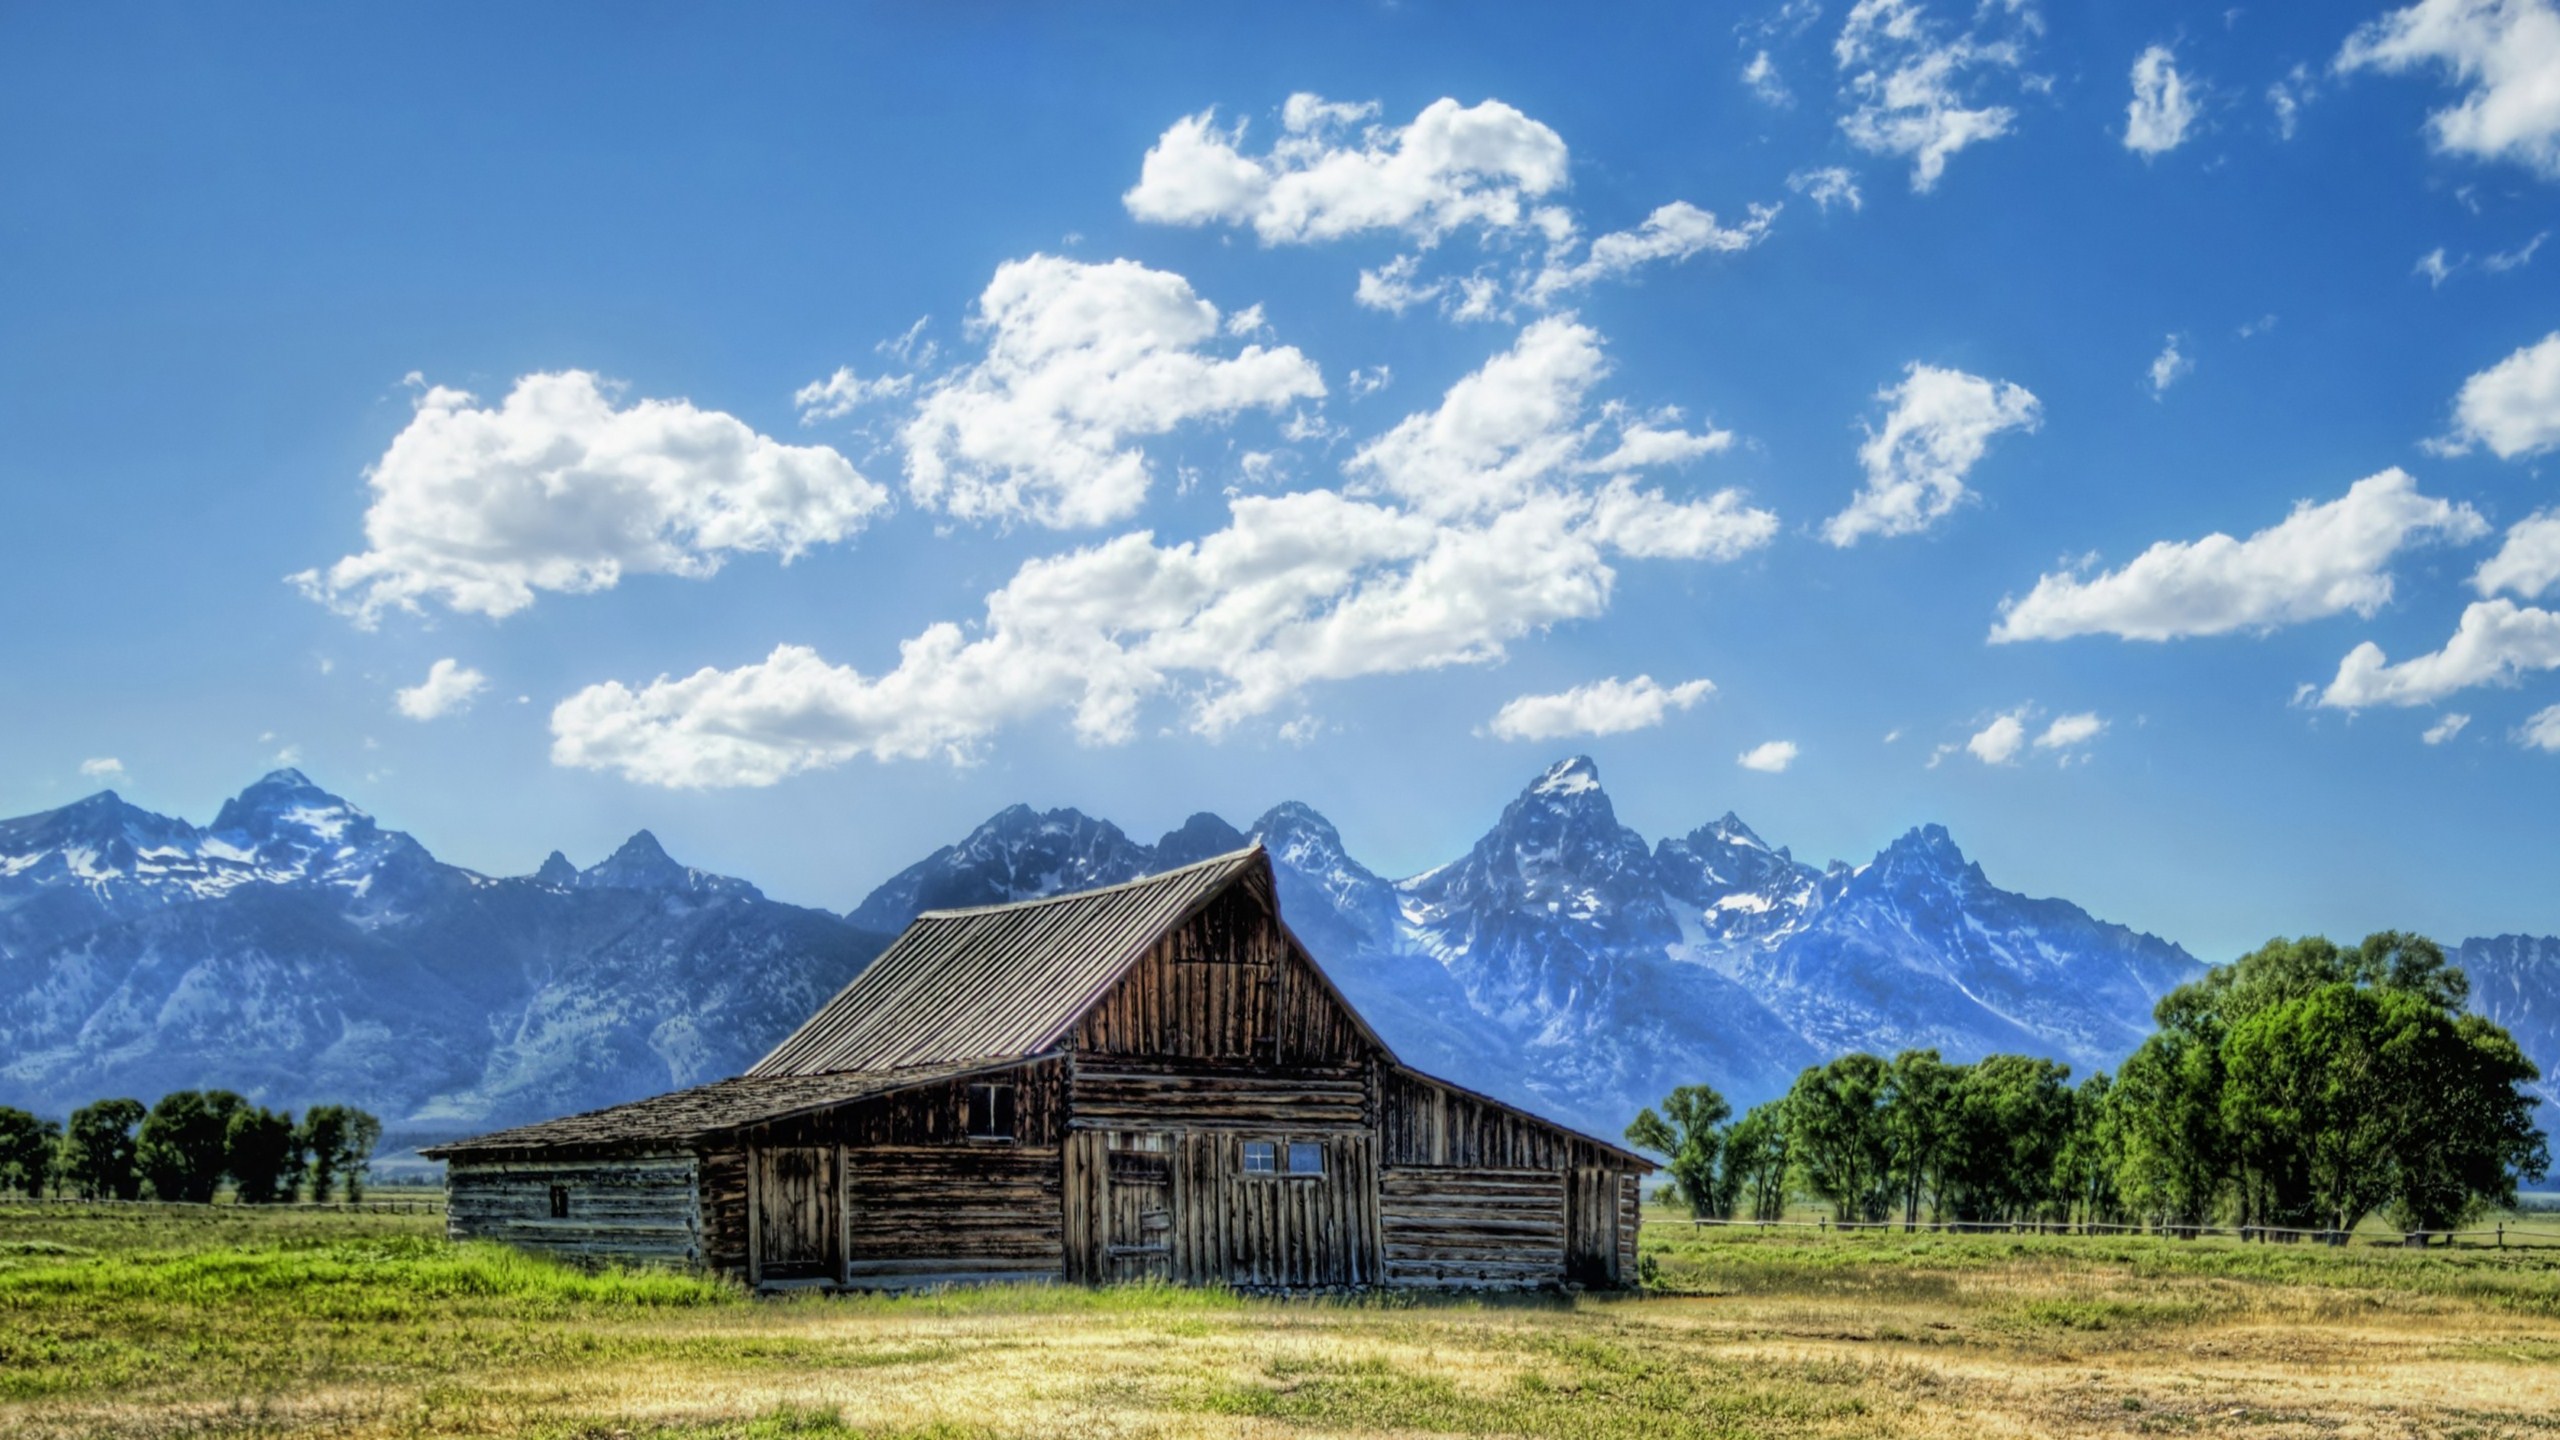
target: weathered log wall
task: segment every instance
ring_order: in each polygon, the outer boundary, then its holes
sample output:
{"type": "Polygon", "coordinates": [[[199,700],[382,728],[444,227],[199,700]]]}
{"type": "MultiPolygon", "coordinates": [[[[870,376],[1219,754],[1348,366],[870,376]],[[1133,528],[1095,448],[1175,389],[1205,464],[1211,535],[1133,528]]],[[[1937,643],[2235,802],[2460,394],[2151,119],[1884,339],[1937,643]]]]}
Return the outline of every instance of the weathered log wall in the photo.
{"type": "Polygon", "coordinates": [[[1563,1174],[1553,1170],[1522,1168],[1390,1167],[1383,1171],[1380,1205],[1383,1280],[1387,1285],[1439,1288],[1527,1288],[1559,1285],[1565,1279],[1566,1201],[1563,1174]]]}
{"type": "Polygon", "coordinates": [[[848,1150],[848,1281],[862,1287],[889,1287],[968,1280],[1060,1278],[1063,1266],[1060,1187],[1061,1164],[1059,1147],[981,1143],[938,1147],[882,1146],[848,1150]]]}
{"type": "Polygon", "coordinates": [[[856,1286],[884,1288],[995,1279],[1057,1278],[1063,1271],[1058,1137],[1065,1131],[1064,1063],[1046,1060],[980,1073],[776,1121],[738,1133],[737,1147],[706,1154],[702,1167],[709,1264],[743,1274],[749,1270],[748,1225],[752,1203],[747,1154],[807,1147],[835,1149],[843,1181],[839,1278],[856,1286]],[[974,1138],[967,1135],[968,1091],[980,1083],[1014,1086],[1014,1134],[1009,1138],[974,1138]]]}
{"type": "Polygon", "coordinates": [[[456,1239],[487,1239],[590,1263],[694,1265],[704,1259],[704,1224],[696,1196],[695,1158],[684,1155],[619,1159],[484,1163],[456,1162],[448,1166],[448,1234],[456,1239]],[[566,1191],[566,1217],[553,1216],[553,1187],[566,1191]]]}

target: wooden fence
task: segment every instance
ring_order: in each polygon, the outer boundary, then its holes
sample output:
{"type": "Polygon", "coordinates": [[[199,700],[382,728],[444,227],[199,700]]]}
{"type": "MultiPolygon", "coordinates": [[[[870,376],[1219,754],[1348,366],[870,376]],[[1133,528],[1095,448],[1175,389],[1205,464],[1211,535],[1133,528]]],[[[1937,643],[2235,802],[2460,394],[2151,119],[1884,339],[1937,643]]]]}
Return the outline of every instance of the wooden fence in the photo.
{"type": "Polygon", "coordinates": [[[355,1201],[310,1202],[302,1201],[249,1204],[228,1200],[200,1202],[147,1199],[85,1199],[70,1196],[33,1198],[14,1193],[0,1196],[0,1207],[68,1206],[136,1210],[164,1210],[193,1213],[219,1209],[255,1212],[361,1213],[378,1214],[443,1214],[447,1204],[443,1196],[427,1197],[399,1196],[355,1201]]]}
{"type": "MultiPolygon", "coordinates": [[[[1687,1217],[1694,1231],[1708,1227],[1757,1230],[1798,1229],[1848,1233],[1885,1232],[1992,1235],[2099,1236],[2145,1235],[2186,1240],[2213,1237],[2272,1243],[2309,1243],[2342,1246],[2354,1243],[2356,1231],[2272,1226],[2156,1226],[2071,1222],[2014,1222],[1783,1220],[1763,1220],[1687,1217]]],[[[2501,1222],[2489,1227],[2392,1232],[2369,1237],[2369,1243],[2417,1248],[2464,1243],[2501,1248],[2560,1246],[2560,1230],[2536,1229],[2518,1222],[2501,1222]]]]}

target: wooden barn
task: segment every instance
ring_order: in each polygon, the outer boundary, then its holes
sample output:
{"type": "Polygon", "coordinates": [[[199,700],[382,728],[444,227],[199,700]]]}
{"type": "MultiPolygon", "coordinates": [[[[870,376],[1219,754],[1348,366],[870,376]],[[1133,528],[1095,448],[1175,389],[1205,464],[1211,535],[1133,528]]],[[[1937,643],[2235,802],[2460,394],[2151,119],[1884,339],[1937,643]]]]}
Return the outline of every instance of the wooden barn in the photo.
{"type": "Polygon", "coordinates": [[[581,1257],[708,1266],[762,1286],[896,1287],[991,1280],[1158,1281],[1260,1288],[1616,1286],[1633,1283],[1643,1157],[1403,1066],[1281,922],[1269,860],[1259,846],[1122,885],[1013,905],[926,913],[835,998],[743,1076],[652,1099],[430,1148],[447,1166],[451,1233],[581,1257]]]}

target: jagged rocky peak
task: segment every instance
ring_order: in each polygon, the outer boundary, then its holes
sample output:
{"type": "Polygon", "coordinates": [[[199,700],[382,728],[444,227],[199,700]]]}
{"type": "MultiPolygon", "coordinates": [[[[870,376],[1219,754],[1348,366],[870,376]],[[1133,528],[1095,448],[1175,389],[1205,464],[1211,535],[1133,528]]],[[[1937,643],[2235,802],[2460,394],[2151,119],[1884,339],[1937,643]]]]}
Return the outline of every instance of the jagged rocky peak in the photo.
{"type": "Polygon", "coordinates": [[[371,817],[342,798],[320,788],[298,769],[284,768],[269,772],[223,805],[210,829],[217,834],[235,834],[263,840],[286,834],[337,839],[352,827],[373,828],[371,817]]]}
{"type": "Polygon", "coordinates": [[[200,835],[192,824],[131,806],[113,791],[102,791],[60,808],[0,822],[0,883],[12,880],[29,885],[70,881],[95,887],[167,880],[171,870],[200,871],[200,835]]]}
{"type": "Polygon", "coordinates": [[[579,872],[563,853],[554,849],[532,877],[535,882],[552,888],[563,889],[575,887],[579,879],[579,872]]]}
{"type": "Polygon", "coordinates": [[[1273,807],[1255,822],[1253,834],[1272,856],[1284,912],[1307,940],[1338,953],[1392,946],[1399,911],[1393,886],[1348,854],[1337,829],[1328,818],[1303,802],[1289,801],[1273,807]]]}
{"type": "Polygon", "coordinates": [[[1467,863],[1510,870],[1527,880],[1550,875],[1583,881],[1618,878],[1641,883],[1651,881],[1650,847],[1632,830],[1619,823],[1594,761],[1578,755],[1552,766],[1505,807],[1499,822],[1478,842],[1467,863]]]}
{"type": "Polygon", "coordinates": [[[644,829],[636,833],[605,860],[577,876],[580,887],[710,896],[735,896],[762,899],[760,890],[747,882],[689,867],[671,858],[651,831],[644,829]]]}
{"type": "Polygon", "coordinates": [[[1668,888],[1695,903],[1708,904],[1727,892],[1766,890],[1779,885],[1791,888],[1812,878],[1814,872],[1794,861],[1787,848],[1770,846],[1730,810],[1723,817],[1682,837],[1665,840],[1657,847],[1656,858],[1668,888]]]}
{"type": "Polygon", "coordinates": [[[997,904],[1117,883],[1158,869],[1154,850],[1132,840],[1116,826],[1067,807],[1041,812],[1019,803],[996,814],[955,845],[944,847],[875,888],[847,917],[856,925],[875,931],[898,933],[922,911],[997,904]]]}
{"type": "Polygon", "coordinates": [[[1602,789],[1597,763],[1587,756],[1574,756],[1556,763],[1530,787],[1529,794],[1556,797],[1569,797],[1597,792],[1602,789]]]}
{"type": "Polygon", "coordinates": [[[1212,813],[1200,812],[1191,816],[1180,826],[1161,837],[1152,848],[1158,868],[1174,868],[1244,848],[1250,842],[1246,836],[1222,818],[1212,813]]]}
{"type": "MultiPolygon", "coordinates": [[[[1461,860],[1403,882],[1406,922],[1423,930],[1468,923],[1459,917],[1501,914],[1555,918],[1600,931],[1670,932],[1650,847],[1637,833],[1619,823],[1593,761],[1579,755],[1550,767],[1507,805],[1498,821],[1461,860]]],[[[1460,943],[1454,933],[1436,942],[1443,948],[1460,943]]]]}
{"type": "Polygon", "coordinates": [[[1989,883],[1979,866],[1963,853],[1944,826],[1933,822],[1914,827],[1892,843],[1856,875],[1861,888],[1874,889],[1929,884],[1987,887],[1989,883]]]}

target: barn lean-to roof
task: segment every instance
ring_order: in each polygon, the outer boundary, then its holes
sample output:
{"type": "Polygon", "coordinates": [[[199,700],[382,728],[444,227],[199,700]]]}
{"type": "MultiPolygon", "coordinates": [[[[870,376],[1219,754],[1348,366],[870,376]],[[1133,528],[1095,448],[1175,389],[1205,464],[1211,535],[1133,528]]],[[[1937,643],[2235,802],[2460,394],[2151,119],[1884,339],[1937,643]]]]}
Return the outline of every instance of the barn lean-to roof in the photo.
{"type": "Polygon", "coordinates": [[[518,1152],[594,1149],[621,1151],[640,1146],[680,1149],[723,1132],[926,1084],[954,1080],[973,1073],[1021,1065],[1020,1057],[998,1057],[871,1072],[844,1072],[807,1076],[735,1077],[637,1101],[423,1148],[419,1153],[430,1159],[518,1152]]]}
{"type": "Polygon", "coordinates": [[[1259,870],[1268,894],[1269,859],[1259,845],[1113,886],[1003,905],[925,912],[831,1001],[747,1072],[750,1076],[799,1075],[940,1063],[965,1057],[1035,1054],[1052,1046],[1153,944],[1239,880],[1259,870]]]}

